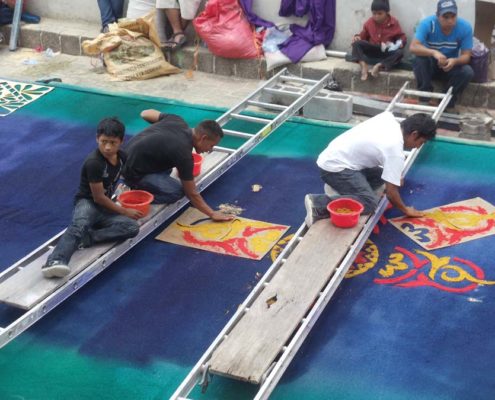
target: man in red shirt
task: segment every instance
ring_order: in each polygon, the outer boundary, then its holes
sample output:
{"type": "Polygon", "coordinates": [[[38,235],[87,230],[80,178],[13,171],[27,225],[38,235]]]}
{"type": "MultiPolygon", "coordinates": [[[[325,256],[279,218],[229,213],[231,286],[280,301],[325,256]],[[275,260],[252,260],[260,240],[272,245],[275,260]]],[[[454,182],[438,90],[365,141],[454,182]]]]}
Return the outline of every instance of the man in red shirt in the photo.
{"type": "Polygon", "coordinates": [[[389,70],[400,62],[403,56],[403,49],[407,40],[406,36],[402,30],[398,20],[389,13],[390,9],[388,0],[373,0],[371,7],[372,17],[366,21],[360,34],[356,34],[353,38],[352,43],[352,61],[357,62],[361,65],[361,80],[365,81],[368,77],[368,64],[372,63],[373,59],[378,61],[372,69],[371,75],[376,78],[381,70],[389,70]]]}

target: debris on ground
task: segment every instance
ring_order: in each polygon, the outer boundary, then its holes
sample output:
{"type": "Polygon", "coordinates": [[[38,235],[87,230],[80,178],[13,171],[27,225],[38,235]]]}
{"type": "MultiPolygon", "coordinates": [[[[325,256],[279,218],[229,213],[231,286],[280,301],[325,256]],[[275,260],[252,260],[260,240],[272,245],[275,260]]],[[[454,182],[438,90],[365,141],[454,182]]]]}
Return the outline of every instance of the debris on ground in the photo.
{"type": "Polygon", "coordinates": [[[262,187],[262,185],[257,184],[253,184],[252,186],[252,190],[253,192],[257,192],[261,191],[262,187]]]}
{"type": "Polygon", "coordinates": [[[220,204],[219,206],[219,210],[224,213],[227,214],[238,216],[241,215],[244,210],[244,209],[235,205],[226,203],[224,204],[220,204]]]}

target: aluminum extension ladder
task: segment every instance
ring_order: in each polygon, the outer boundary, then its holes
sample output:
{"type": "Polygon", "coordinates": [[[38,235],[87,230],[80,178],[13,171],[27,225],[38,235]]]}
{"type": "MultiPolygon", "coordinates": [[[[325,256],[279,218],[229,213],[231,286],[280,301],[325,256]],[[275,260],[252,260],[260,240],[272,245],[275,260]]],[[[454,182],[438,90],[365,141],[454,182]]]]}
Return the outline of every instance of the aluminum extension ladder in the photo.
{"type": "MultiPolygon", "coordinates": [[[[198,191],[202,191],[217,179],[285,121],[293,115],[324,87],[328,84],[330,77],[329,73],[319,80],[302,79],[289,74],[287,69],[283,69],[245,99],[222,115],[216,120],[224,129],[225,135],[240,138],[243,142],[238,148],[232,148],[216,146],[212,152],[224,153],[224,158],[198,179],[197,185],[198,191]],[[292,97],[291,105],[283,106],[262,100],[267,91],[272,93],[283,92],[275,88],[280,86],[280,82],[294,82],[305,87],[304,92],[292,97]],[[250,127],[258,129],[255,133],[248,133],[237,130],[228,129],[229,121],[243,120],[247,131],[250,124],[256,124],[250,127]],[[270,111],[261,117],[258,112],[255,117],[252,112],[260,109],[270,111]]],[[[188,199],[184,197],[174,204],[157,206],[151,216],[143,219],[139,234],[134,238],[122,242],[109,245],[109,249],[90,260],[85,260],[84,268],[77,274],[60,280],[60,284],[54,291],[43,298],[36,299],[31,306],[22,308],[28,310],[14,321],[6,326],[0,328],[0,348],[7,344],[105,269],[188,203],[188,199]]],[[[0,294],[4,286],[19,273],[34,263],[40,264],[53,249],[63,230],[32,252],[5,270],[0,273],[0,294]]],[[[43,279],[40,270],[38,279],[43,279]]]]}
{"type": "MultiPolygon", "coordinates": [[[[316,301],[301,321],[297,329],[289,340],[282,348],[279,355],[264,375],[254,399],[259,400],[268,398],[321,314],[333,295],[384,212],[388,205],[388,200],[383,196],[374,214],[371,215],[342,260],[332,277],[320,292],[316,301]]],[[[283,250],[238,309],[171,397],[172,400],[193,400],[189,396],[196,386],[200,386],[203,393],[206,390],[211,380],[211,374],[209,370],[209,362],[214,352],[228,336],[235,326],[262,292],[307,233],[309,228],[303,223],[283,250]]],[[[452,88],[445,94],[415,91],[407,89],[410,82],[406,82],[388,106],[387,111],[393,112],[410,111],[418,111],[432,114],[432,118],[437,122],[444,111],[452,96],[452,88]],[[438,107],[408,104],[403,102],[406,96],[413,96],[440,99],[438,107]]],[[[407,153],[404,175],[409,169],[419,153],[420,149],[416,149],[407,153]]]]}

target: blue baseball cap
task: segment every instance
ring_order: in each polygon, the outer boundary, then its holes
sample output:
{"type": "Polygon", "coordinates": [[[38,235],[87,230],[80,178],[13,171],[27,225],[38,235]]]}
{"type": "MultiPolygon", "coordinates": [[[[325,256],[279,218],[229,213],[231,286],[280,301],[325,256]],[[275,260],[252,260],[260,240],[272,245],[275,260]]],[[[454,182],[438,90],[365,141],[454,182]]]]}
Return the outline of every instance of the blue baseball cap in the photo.
{"type": "Polygon", "coordinates": [[[437,5],[437,15],[441,16],[447,13],[452,13],[457,15],[457,6],[455,0],[440,0],[437,5]]]}

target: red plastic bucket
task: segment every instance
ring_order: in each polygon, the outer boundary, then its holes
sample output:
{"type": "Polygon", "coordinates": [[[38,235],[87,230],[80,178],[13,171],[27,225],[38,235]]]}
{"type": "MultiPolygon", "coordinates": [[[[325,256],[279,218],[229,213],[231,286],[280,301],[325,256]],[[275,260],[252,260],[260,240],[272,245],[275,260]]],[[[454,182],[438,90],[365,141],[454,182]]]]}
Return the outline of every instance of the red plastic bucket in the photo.
{"type": "Polygon", "coordinates": [[[194,164],[193,171],[193,175],[194,177],[198,176],[201,172],[201,163],[202,165],[203,158],[200,154],[194,153],[192,153],[193,160],[194,164]]]}
{"type": "Polygon", "coordinates": [[[152,194],[146,191],[140,190],[132,190],[121,193],[118,197],[118,201],[122,206],[126,208],[130,208],[138,210],[142,212],[144,216],[148,214],[150,207],[150,205],[154,198],[152,194]]]}
{"type": "Polygon", "coordinates": [[[330,202],[327,206],[327,208],[330,213],[330,217],[331,221],[335,226],[343,228],[348,228],[356,226],[358,222],[360,215],[364,208],[362,204],[354,199],[348,198],[340,198],[330,202]]]}

